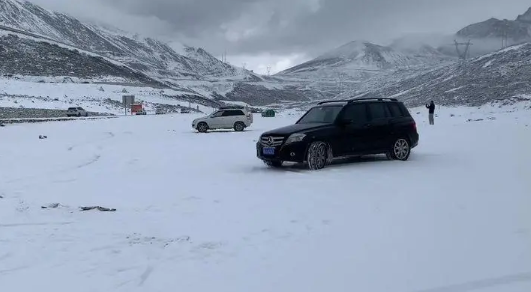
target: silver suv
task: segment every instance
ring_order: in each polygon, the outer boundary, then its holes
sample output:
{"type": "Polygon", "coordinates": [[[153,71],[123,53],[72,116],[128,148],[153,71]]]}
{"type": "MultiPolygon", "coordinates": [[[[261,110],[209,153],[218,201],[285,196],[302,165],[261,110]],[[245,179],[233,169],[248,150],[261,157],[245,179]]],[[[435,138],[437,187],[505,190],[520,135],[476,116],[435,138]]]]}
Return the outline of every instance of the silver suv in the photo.
{"type": "Polygon", "coordinates": [[[88,116],[88,112],[84,109],[81,107],[71,107],[67,109],[67,114],[66,112],[67,117],[77,116],[78,117],[84,116],[86,117],[88,116]]]}
{"type": "Polygon", "coordinates": [[[198,131],[204,133],[209,130],[222,129],[233,129],[236,131],[242,131],[253,123],[253,116],[252,112],[248,109],[242,106],[228,106],[224,107],[221,107],[215,112],[210,115],[193,120],[192,127],[198,131]]]}

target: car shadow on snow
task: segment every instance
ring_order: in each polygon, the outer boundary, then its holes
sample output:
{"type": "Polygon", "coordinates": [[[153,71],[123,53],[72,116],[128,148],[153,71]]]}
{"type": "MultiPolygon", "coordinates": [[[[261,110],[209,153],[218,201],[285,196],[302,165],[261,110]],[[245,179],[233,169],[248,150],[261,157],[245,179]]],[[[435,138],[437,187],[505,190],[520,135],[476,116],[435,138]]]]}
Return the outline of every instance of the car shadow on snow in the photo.
{"type": "MultiPolygon", "coordinates": [[[[340,158],[334,161],[323,170],[330,169],[336,169],[346,167],[354,167],[366,164],[367,163],[376,164],[380,165],[382,163],[389,163],[394,162],[387,159],[385,155],[368,155],[370,156],[352,157],[340,158]]],[[[265,164],[261,167],[254,167],[253,170],[263,171],[284,172],[286,171],[291,172],[300,172],[309,171],[306,163],[286,163],[280,168],[269,167],[265,164]]]]}
{"type": "Polygon", "coordinates": [[[257,130],[249,130],[247,129],[241,132],[238,132],[232,129],[228,129],[224,130],[225,129],[222,129],[218,130],[207,130],[209,131],[205,133],[201,133],[197,131],[193,130],[189,132],[185,132],[183,133],[198,134],[207,134],[224,133],[230,133],[241,134],[247,132],[254,132],[257,130]]]}

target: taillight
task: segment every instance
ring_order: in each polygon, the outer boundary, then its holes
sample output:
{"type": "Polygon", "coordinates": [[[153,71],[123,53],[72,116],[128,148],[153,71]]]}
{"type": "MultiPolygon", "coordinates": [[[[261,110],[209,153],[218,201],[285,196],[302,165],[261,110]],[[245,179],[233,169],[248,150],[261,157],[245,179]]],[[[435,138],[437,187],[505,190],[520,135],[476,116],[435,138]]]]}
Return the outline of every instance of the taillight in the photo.
{"type": "Polygon", "coordinates": [[[412,126],[415,131],[417,131],[417,129],[416,122],[413,122],[412,126]]]}

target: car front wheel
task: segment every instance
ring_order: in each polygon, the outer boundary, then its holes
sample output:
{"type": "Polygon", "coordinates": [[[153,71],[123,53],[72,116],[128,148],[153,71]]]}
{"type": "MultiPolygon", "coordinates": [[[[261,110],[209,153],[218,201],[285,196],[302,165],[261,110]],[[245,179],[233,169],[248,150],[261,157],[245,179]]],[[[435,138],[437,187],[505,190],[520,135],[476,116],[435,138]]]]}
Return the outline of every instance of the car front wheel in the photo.
{"type": "Polygon", "coordinates": [[[206,133],[208,129],[208,125],[204,122],[202,122],[197,125],[197,130],[202,133],[206,133]]]}
{"type": "Polygon", "coordinates": [[[330,161],[330,150],[328,144],[318,141],[316,142],[312,142],[309,147],[307,153],[307,158],[308,168],[311,170],[319,170],[324,168],[330,161]]]}

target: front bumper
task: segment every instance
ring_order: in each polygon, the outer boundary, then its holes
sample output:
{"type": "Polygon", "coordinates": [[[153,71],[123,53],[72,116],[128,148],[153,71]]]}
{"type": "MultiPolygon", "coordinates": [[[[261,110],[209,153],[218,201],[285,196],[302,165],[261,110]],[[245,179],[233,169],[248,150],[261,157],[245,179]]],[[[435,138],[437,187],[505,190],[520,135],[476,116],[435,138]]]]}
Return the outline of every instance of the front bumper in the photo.
{"type": "Polygon", "coordinates": [[[281,161],[294,162],[301,163],[305,161],[306,147],[306,143],[298,142],[287,145],[283,145],[275,147],[266,146],[261,144],[261,142],[256,142],[256,154],[258,158],[264,161],[281,161]],[[274,154],[270,155],[264,154],[263,149],[265,148],[274,148],[274,154]]]}

